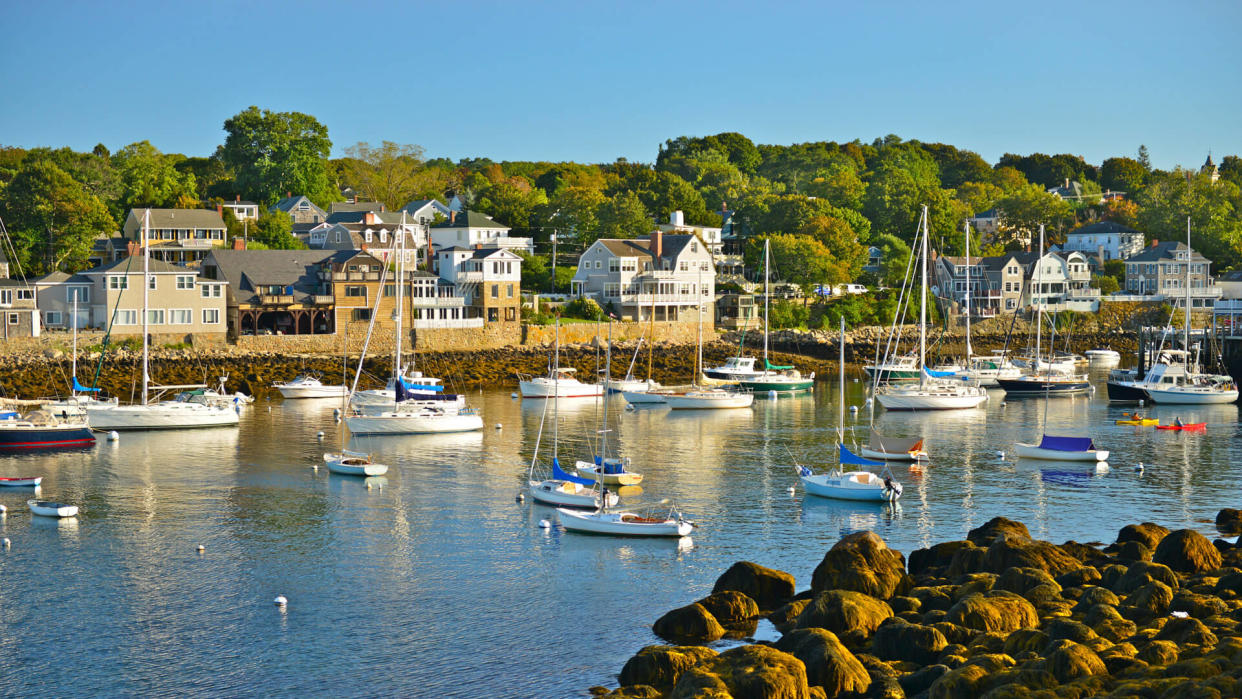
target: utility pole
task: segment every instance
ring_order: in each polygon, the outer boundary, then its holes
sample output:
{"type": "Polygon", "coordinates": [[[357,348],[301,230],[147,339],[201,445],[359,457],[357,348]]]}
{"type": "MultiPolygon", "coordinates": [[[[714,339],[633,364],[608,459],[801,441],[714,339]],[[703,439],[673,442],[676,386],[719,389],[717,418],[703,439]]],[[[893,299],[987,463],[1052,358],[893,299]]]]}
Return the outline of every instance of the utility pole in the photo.
{"type": "Polygon", "coordinates": [[[552,238],[553,242],[552,265],[550,279],[552,293],[556,293],[556,288],[555,281],[557,253],[558,236],[558,232],[556,228],[553,228],[552,238]]]}

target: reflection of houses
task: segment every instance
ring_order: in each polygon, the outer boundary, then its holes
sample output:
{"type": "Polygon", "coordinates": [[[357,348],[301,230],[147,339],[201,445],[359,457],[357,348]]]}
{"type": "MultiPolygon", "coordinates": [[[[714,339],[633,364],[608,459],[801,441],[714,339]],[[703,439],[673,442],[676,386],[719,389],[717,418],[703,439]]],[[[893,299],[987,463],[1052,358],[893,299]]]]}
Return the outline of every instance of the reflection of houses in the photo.
{"type": "Polygon", "coordinates": [[[1091,255],[1097,255],[1104,261],[1116,259],[1126,259],[1143,251],[1143,234],[1136,230],[1112,221],[1101,221],[1077,229],[1066,234],[1066,241],[1060,248],[1065,251],[1076,251],[1091,255]]]}
{"type": "Polygon", "coordinates": [[[681,234],[666,235],[657,230],[647,239],[599,239],[581,255],[572,285],[574,295],[593,298],[605,308],[612,307],[621,315],[637,320],[647,320],[654,309],[655,320],[694,320],[701,304],[714,302],[715,271],[710,251],[697,236],[681,234]]]}
{"type": "Polygon", "coordinates": [[[715,304],[715,323],[718,328],[725,329],[742,329],[759,327],[759,317],[758,306],[756,302],[757,296],[752,294],[724,293],[719,296],[715,304]]]}
{"type": "Polygon", "coordinates": [[[1210,308],[1222,294],[1222,290],[1216,286],[1210,272],[1211,261],[1181,242],[1169,241],[1161,242],[1153,241],[1150,247],[1126,260],[1125,291],[1130,294],[1151,296],[1153,300],[1163,300],[1176,307],[1184,307],[1186,298],[1187,265],[1189,265],[1191,308],[1210,308]]]}
{"type": "MultiPolygon", "coordinates": [[[[230,336],[262,334],[330,334],[336,331],[333,319],[334,301],[332,279],[322,279],[321,266],[338,252],[321,250],[215,250],[202,262],[202,274],[207,278],[228,282],[228,331],[230,336]]],[[[378,276],[378,263],[374,272],[378,276]]]]}
{"type": "MultiPolygon", "coordinates": [[[[40,290],[38,307],[48,327],[72,328],[74,300],[77,299],[78,327],[109,328],[114,337],[141,336],[144,295],[143,258],[134,255],[73,275],[60,272],[50,274],[35,282],[40,290]]],[[[176,339],[191,335],[224,336],[227,283],[222,279],[208,278],[193,270],[151,259],[149,266],[149,283],[146,291],[148,311],[148,333],[176,339]]]]}
{"type": "Polygon", "coordinates": [[[514,248],[533,255],[534,250],[533,239],[525,237],[509,237],[510,228],[479,212],[473,211],[451,212],[449,218],[431,225],[430,238],[433,248],[437,251],[452,247],[473,248],[480,246],[490,248],[514,248]]]}
{"type": "Polygon", "coordinates": [[[474,249],[451,247],[437,251],[439,276],[456,287],[457,292],[474,311],[488,322],[519,322],[521,301],[520,288],[522,258],[509,249],[485,247],[474,249]]]}
{"type": "MultiPolygon", "coordinates": [[[[200,209],[150,209],[148,238],[153,259],[181,265],[197,265],[213,248],[224,246],[226,238],[226,229],[220,211],[200,209]]],[[[122,235],[128,241],[141,241],[146,209],[131,209],[122,229],[122,235]]]]}

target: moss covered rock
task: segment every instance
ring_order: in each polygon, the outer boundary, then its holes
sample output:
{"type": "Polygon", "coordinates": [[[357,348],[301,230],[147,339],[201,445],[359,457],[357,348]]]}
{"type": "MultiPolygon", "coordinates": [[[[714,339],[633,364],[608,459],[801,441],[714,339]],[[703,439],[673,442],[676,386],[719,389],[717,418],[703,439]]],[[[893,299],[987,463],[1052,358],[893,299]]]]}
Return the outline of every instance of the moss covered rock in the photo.
{"type": "Polygon", "coordinates": [[[703,699],[707,698],[758,699],[810,699],[810,693],[804,664],[794,656],[771,647],[762,645],[746,645],[726,651],[713,658],[701,662],[682,674],[667,699],[703,699]]]}
{"type": "Polygon", "coordinates": [[[726,635],[753,635],[760,612],[758,605],[742,592],[731,591],[716,592],[697,602],[726,629],[726,635]]]}
{"type": "Polygon", "coordinates": [[[793,655],[805,664],[808,684],[823,687],[827,696],[834,696],[842,692],[865,692],[871,683],[871,678],[859,660],[843,645],[835,634],[823,629],[799,629],[784,636],[774,645],[777,649],[793,655]]]}
{"type": "Polygon", "coordinates": [[[643,648],[626,662],[617,678],[622,685],[649,685],[664,691],[671,689],[682,673],[699,662],[715,656],[716,651],[700,646],[680,646],[652,645],[643,648]]]}
{"type": "Polygon", "coordinates": [[[1055,576],[1080,568],[1081,562],[1064,552],[1058,547],[1048,542],[1012,536],[999,537],[988,546],[983,563],[983,570],[1000,574],[1007,569],[1013,567],[1038,569],[1055,576]]]}
{"type": "Polygon", "coordinates": [[[1129,566],[1120,575],[1109,587],[1116,593],[1120,595],[1126,595],[1153,581],[1158,581],[1173,589],[1177,589],[1180,585],[1176,575],[1169,567],[1159,563],[1136,562],[1129,566]]]}
{"type": "Polygon", "coordinates": [[[700,604],[696,603],[667,612],[653,624],[653,631],[660,637],[678,644],[694,644],[711,642],[724,637],[726,630],[707,609],[700,604]]]}
{"type": "Polygon", "coordinates": [[[1206,619],[1213,616],[1226,614],[1229,610],[1229,606],[1222,600],[1216,597],[1204,594],[1199,594],[1183,589],[1176,592],[1169,607],[1170,611],[1181,611],[1199,619],[1206,619]]]}
{"type": "Polygon", "coordinates": [[[1215,646],[1218,641],[1217,636],[1213,633],[1200,621],[1194,618],[1172,618],[1165,623],[1156,636],[1157,639],[1173,641],[1181,645],[1193,644],[1208,647],[1215,646]]]}
{"type": "Polygon", "coordinates": [[[967,536],[967,540],[974,544],[985,548],[991,545],[996,539],[1008,536],[1014,536],[1025,539],[1031,539],[1029,531],[1025,525],[1020,522],[1010,520],[1004,517],[995,517],[979,527],[971,530],[967,536]]]}
{"type": "Polygon", "coordinates": [[[1178,658],[1178,647],[1175,642],[1164,640],[1152,640],[1136,653],[1136,657],[1151,665],[1166,666],[1175,663],[1178,658]]]}
{"type": "Polygon", "coordinates": [[[862,593],[844,590],[833,590],[818,594],[805,608],[796,621],[796,628],[821,628],[831,631],[849,645],[856,646],[865,642],[884,620],[893,616],[892,609],[884,602],[862,593]]]}
{"type": "Polygon", "coordinates": [[[1121,544],[1130,541],[1137,541],[1153,551],[1162,539],[1169,534],[1170,530],[1160,525],[1148,522],[1139,524],[1133,524],[1124,526],[1119,533],[1115,543],[1121,544]]]}
{"type": "Polygon", "coordinates": [[[917,576],[941,572],[951,564],[956,553],[963,548],[974,549],[978,548],[974,543],[967,541],[952,541],[939,543],[925,549],[918,549],[910,553],[908,564],[909,574],[917,576]]]}
{"type": "Polygon", "coordinates": [[[810,599],[796,599],[782,606],[765,617],[770,620],[779,632],[786,633],[796,628],[797,618],[811,601],[810,599]]]}
{"type": "Polygon", "coordinates": [[[1055,578],[1058,583],[1064,588],[1079,587],[1093,584],[1099,582],[1102,577],[1098,568],[1087,566],[1060,575],[1055,578]]]}
{"type": "Polygon", "coordinates": [[[1060,594],[1062,587],[1048,573],[1041,569],[1025,567],[1016,567],[1007,569],[999,575],[995,582],[994,589],[1005,590],[1026,597],[1028,592],[1039,586],[1047,586],[1053,590],[1055,594],[1060,594]]]}
{"type": "Polygon", "coordinates": [[[1084,645],[1068,640],[1059,640],[1052,643],[1046,651],[1046,669],[1061,683],[1071,682],[1079,678],[1107,674],[1107,669],[1104,663],[1092,649],[1084,645]]]}
{"type": "Polygon", "coordinates": [[[947,620],[955,624],[982,631],[1010,632],[1022,628],[1038,627],[1039,620],[1036,610],[1027,600],[1010,592],[994,591],[984,594],[976,594],[965,597],[952,607],[947,614],[947,620]]]}
{"type": "Polygon", "coordinates": [[[629,685],[623,686],[606,694],[600,695],[605,699],[662,699],[664,693],[652,685],[629,685]]]}
{"type": "Polygon", "coordinates": [[[1140,612],[1136,619],[1148,618],[1167,613],[1172,602],[1174,594],[1171,588],[1159,581],[1151,581],[1128,595],[1125,600],[1126,606],[1140,612]]]}
{"type": "Polygon", "coordinates": [[[1208,539],[1194,530],[1183,529],[1172,532],[1163,538],[1155,550],[1153,561],[1167,566],[1174,571],[1193,574],[1211,571],[1221,567],[1222,559],[1220,552],[1208,539]]]}
{"type": "Polygon", "coordinates": [[[734,564],[718,578],[713,588],[713,593],[728,591],[741,592],[751,599],[763,610],[774,610],[787,602],[794,596],[795,578],[788,573],[769,568],[747,561],[742,561],[734,564]]]}
{"type": "Polygon", "coordinates": [[[921,611],[941,610],[946,611],[955,603],[954,591],[954,586],[945,585],[932,587],[916,587],[911,589],[908,594],[912,597],[919,600],[921,611]]]}
{"type": "Polygon", "coordinates": [[[903,594],[913,587],[913,581],[906,572],[904,559],[901,554],[889,548],[879,536],[869,530],[845,536],[830,549],[812,574],[812,590],[816,592],[831,590],[850,590],[881,599],[886,599],[896,594],[903,594]]]}
{"type": "Polygon", "coordinates": [[[1221,533],[1229,536],[1242,534],[1242,510],[1229,508],[1225,508],[1219,511],[1215,519],[1215,524],[1217,528],[1221,533]]]}
{"type": "Polygon", "coordinates": [[[915,662],[924,665],[933,663],[948,644],[948,640],[940,630],[934,627],[908,623],[896,617],[884,620],[872,636],[871,647],[872,654],[884,660],[898,660],[915,662]]]}

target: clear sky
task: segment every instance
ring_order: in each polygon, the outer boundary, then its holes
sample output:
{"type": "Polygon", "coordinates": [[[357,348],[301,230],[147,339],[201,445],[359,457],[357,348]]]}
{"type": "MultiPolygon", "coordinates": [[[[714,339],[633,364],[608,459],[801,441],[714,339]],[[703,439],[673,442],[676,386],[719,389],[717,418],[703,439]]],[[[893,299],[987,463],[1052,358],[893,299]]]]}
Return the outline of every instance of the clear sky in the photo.
{"type": "Polygon", "coordinates": [[[249,106],[310,113],[328,126],[336,154],[357,141],[417,143],[432,157],[607,162],[619,157],[651,163],[661,142],[677,136],[739,131],[758,143],[870,140],[890,134],[973,149],[992,162],[1005,152],[1075,153],[1094,163],[1148,146],[1155,166],[1200,165],[1209,149],[1218,156],[1242,153],[1242,3],[1231,0],[1164,2],[828,2],[595,2],[233,2],[69,2],[0,2],[0,145],[116,148],[146,138],[163,151],[208,156],[223,139],[222,121],[249,106]]]}

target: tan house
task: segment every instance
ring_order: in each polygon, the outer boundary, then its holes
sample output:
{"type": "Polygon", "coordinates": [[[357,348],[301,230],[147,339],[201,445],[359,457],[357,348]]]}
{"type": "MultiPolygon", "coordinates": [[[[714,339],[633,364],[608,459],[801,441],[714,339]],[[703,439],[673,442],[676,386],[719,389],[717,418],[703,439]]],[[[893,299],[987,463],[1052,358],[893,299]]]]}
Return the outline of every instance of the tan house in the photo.
{"type": "Polygon", "coordinates": [[[17,280],[9,278],[9,264],[6,256],[0,250],[0,310],[3,314],[0,324],[0,338],[23,337],[39,337],[41,327],[36,297],[37,288],[28,284],[23,280],[17,280]]]}
{"type": "MultiPolygon", "coordinates": [[[[151,209],[148,235],[153,259],[175,264],[196,266],[213,248],[225,246],[226,240],[226,227],[220,212],[206,209],[151,209]]],[[[140,244],[146,209],[131,209],[122,228],[122,237],[140,244]]]]}

